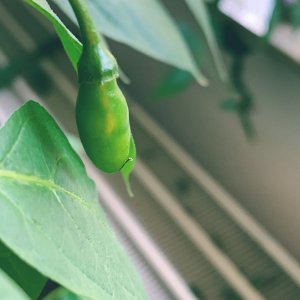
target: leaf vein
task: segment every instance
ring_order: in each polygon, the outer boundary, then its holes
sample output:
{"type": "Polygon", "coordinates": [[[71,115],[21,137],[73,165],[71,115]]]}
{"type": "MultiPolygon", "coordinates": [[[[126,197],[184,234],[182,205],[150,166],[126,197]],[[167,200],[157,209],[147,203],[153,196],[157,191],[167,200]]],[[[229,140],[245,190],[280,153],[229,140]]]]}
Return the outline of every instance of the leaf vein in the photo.
{"type": "Polygon", "coordinates": [[[19,130],[15,138],[15,139],[12,143],[10,147],[3,156],[0,162],[0,166],[2,166],[10,155],[16,146],[17,143],[20,138],[21,134],[23,131],[27,122],[26,122],[21,125],[19,130]]]}
{"type": "MultiPolygon", "coordinates": [[[[64,204],[58,196],[56,192],[54,190],[53,193],[55,196],[58,202],[61,206],[63,210],[70,219],[74,225],[77,231],[80,232],[85,239],[94,251],[96,263],[94,265],[96,270],[98,263],[98,252],[95,246],[95,245],[88,236],[86,232],[84,232],[76,222],[74,218],[71,214],[66,208],[64,204]]],[[[109,293],[108,290],[107,292],[109,293]]]]}
{"type": "MultiPolygon", "coordinates": [[[[56,246],[58,251],[62,253],[63,257],[76,269],[85,277],[94,284],[106,293],[108,292],[101,286],[99,284],[94,278],[84,272],[79,266],[75,264],[73,260],[71,260],[68,256],[63,250],[63,248],[60,248],[56,243],[50,236],[46,235],[44,231],[38,226],[36,226],[36,225],[30,217],[28,217],[20,207],[6,195],[0,191],[0,195],[10,203],[19,213],[25,222],[30,223],[37,229],[41,232],[44,237],[56,246]]],[[[109,297],[110,296],[112,295],[108,293],[109,297]]],[[[78,291],[74,291],[75,293],[78,291]]],[[[36,250],[35,253],[37,253],[36,250]]]]}
{"type": "Polygon", "coordinates": [[[95,213],[96,213],[96,210],[92,207],[82,198],[78,195],[72,192],[67,190],[61,186],[50,180],[38,178],[38,177],[15,172],[16,171],[6,170],[0,169],[0,178],[5,178],[14,181],[30,184],[32,184],[44,187],[50,190],[55,190],[63,193],[71,197],[77,201],[82,205],[95,213]]]}

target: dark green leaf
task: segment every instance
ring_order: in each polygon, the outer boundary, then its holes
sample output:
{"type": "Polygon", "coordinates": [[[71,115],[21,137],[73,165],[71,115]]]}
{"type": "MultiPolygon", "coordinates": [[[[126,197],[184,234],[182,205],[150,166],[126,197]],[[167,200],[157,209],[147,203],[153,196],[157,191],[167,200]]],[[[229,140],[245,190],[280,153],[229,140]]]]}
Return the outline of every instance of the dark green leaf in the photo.
{"type": "Polygon", "coordinates": [[[4,245],[0,239],[0,267],[10,278],[14,280],[15,283],[19,285],[19,287],[23,289],[31,299],[37,299],[41,292],[47,280],[44,276],[39,273],[34,269],[28,265],[11,251],[11,250],[4,245]]]}
{"type": "Polygon", "coordinates": [[[298,28],[300,25],[300,3],[296,2],[292,4],[288,7],[288,16],[292,26],[295,28],[298,28]]]}
{"type": "Polygon", "coordinates": [[[201,66],[202,61],[205,54],[204,50],[203,52],[204,46],[203,48],[204,42],[201,36],[194,31],[188,24],[184,22],[180,22],[177,26],[185,41],[189,47],[191,51],[198,66],[201,66]]]}
{"type": "Polygon", "coordinates": [[[15,282],[6,274],[0,269],[0,299],[3,300],[30,300],[29,298],[19,286],[17,286],[15,282]]]}
{"type": "Polygon", "coordinates": [[[154,96],[158,98],[162,98],[169,97],[185,90],[193,80],[193,78],[190,73],[179,69],[173,68],[171,68],[163,77],[155,88],[154,92],[154,96]]]}
{"type": "Polygon", "coordinates": [[[237,112],[239,107],[239,103],[237,99],[226,99],[221,102],[221,108],[225,110],[235,111],[237,112]]]}
{"type": "Polygon", "coordinates": [[[221,53],[216,40],[213,28],[211,24],[210,16],[205,3],[203,0],[185,0],[192,13],[193,13],[206,38],[207,41],[219,73],[221,80],[227,80],[228,78],[227,72],[225,66],[221,53]]]}

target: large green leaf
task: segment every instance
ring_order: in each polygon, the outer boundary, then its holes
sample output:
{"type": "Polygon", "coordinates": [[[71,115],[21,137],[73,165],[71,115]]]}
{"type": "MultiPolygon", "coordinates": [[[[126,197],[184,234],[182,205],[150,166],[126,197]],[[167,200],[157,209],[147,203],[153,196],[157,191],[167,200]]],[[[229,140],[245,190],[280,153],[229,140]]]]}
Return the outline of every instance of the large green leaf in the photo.
{"type": "Polygon", "coordinates": [[[223,60],[220,49],[219,49],[210,20],[210,16],[205,4],[204,0],[185,0],[187,4],[191,11],[194,15],[206,38],[209,47],[215,62],[217,69],[222,80],[227,80],[228,78],[227,72],[223,60]]]}
{"type": "MultiPolygon", "coordinates": [[[[147,1],[145,0],[105,0],[99,1],[93,0],[89,0],[88,3],[97,25],[98,29],[105,35],[115,40],[126,44],[156,59],[174,66],[191,72],[196,79],[203,85],[207,85],[207,80],[203,74],[199,71],[184,40],[178,31],[174,22],[166,10],[158,0],[147,1]]],[[[24,0],[41,12],[51,21],[63,42],[65,49],[74,65],[73,54],[69,55],[73,51],[71,48],[75,47],[75,55],[78,54],[78,41],[74,40],[74,36],[68,37],[70,33],[50,8],[46,0],[24,0]]],[[[67,15],[76,22],[74,14],[67,0],[54,0],[55,3],[62,8],[67,15]]]]}
{"type": "MultiPolygon", "coordinates": [[[[8,248],[3,244],[0,239],[0,268],[17,284],[24,290],[31,299],[37,299],[41,292],[45,284],[47,279],[27,264],[17,256],[8,248]]],[[[0,215],[1,218],[1,212],[0,215]]]]}
{"type": "Polygon", "coordinates": [[[64,135],[50,115],[37,103],[30,101],[15,112],[0,132],[0,239],[26,262],[51,279],[60,283],[74,293],[91,299],[120,300],[145,299],[143,287],[126,254],[120,246],[107,222],[106,217],[99,206],[94,182],[87,176],[84,166],[64,135]]]}
{"type": "Polygon", "coordinates": [[[0,269],[0,299],[3,300],[30,300],[29,298],[19,286],[17,286],[15,282],[6,274],[0,269]]]}

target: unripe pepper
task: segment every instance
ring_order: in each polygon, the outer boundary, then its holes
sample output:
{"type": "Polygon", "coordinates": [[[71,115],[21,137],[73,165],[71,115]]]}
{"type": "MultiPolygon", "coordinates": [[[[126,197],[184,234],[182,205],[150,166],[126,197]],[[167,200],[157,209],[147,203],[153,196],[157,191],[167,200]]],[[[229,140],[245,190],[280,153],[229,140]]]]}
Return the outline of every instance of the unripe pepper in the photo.
{"type": "Polygon", "coordinates": [[[112,173],[120,171],[125,165],[133,159],[129,154],[131,145],[133,141],[130,128],[128,107],[124,96],[119,88],[116,80],[118,73],[116,61],[104,46],[83,0],[69,0],[75,13],[80,27],[83,44],[83,50],[78,65],[78,69],[79,89],[76,106],[76,120],[79,133],[83,146],[87,154],[94,164],[100,169],[105,172],[112,173]]]}
{"type": "Polygon", "coordinates": [[[115,80],[111,80],[102,84],[96,83],[81,83],[79,90],[76,108],[76,119],[80,137],[86,152],[95,165],[100,169],[105,172],[111,173],[119,171],[125,164],[129,158],[130,132],[128,110],[124,97],[119,89],[115,80]]]}

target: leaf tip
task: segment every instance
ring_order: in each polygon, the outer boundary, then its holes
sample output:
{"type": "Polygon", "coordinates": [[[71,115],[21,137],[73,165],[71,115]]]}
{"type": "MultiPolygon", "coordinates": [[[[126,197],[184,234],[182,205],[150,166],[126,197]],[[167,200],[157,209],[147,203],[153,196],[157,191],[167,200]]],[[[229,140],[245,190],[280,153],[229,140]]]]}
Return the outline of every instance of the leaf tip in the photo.
{"type": "Polygon", "coordinates": [[[209,80],[203,75],[202,75],[198,72],[197,72],[193,74],[195,79],[198,84],[204,87],[208,87],[209,85],[209,80]]]}

